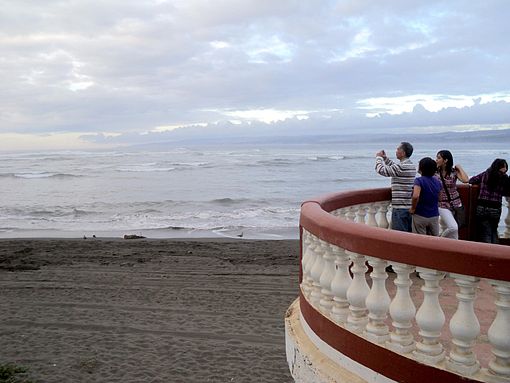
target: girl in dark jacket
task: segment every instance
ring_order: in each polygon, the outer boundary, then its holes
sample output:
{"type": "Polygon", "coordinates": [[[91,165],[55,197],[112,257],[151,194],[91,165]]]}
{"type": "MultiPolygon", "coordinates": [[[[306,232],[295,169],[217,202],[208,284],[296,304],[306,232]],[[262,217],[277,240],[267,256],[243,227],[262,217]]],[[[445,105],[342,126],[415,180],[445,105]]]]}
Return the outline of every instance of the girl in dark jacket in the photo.
{"type": "Polygon", "coordinates": [[[507,173],[508,167],[506,160],[497,158],[487,170],[469,179],[469,183],[480,185],[480,192],[478,197],[476,211],[477,239],[479,242],[492,243],[499,243],[497,228],[498,229],[502,208],[502,195],[509,195],[509,181],[507,173]]]}

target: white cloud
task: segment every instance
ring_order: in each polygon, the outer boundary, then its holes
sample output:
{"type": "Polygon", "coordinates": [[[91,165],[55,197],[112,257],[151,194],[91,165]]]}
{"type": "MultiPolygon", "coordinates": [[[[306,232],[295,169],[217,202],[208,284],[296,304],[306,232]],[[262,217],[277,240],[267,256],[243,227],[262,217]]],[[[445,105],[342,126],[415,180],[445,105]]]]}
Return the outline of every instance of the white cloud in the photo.
{"type": "Polygon", "coordinates": [[[212,41],[210,44],[213,48],[218,49],[222,49],[230,47],[230,45],[228,42],[222,41],[212,41]]]}
{"type": "Polygon", "coordinates": [[[157,126],[149,132],[154,133],[169,132],[178,129],[180,129],[192,126],[199,126],[203,127],[207,126],[207,123],[195,123],[197,124],[179,125],[175,125],[157,126]]]}
{"type": "Polygon", "coordinates": [[[412,95],[391,97],[371,98],[358,101],[360,109],[368,111],[367,116],[371,117],[378,116],[382,114],[388,114],[393,115],[412,112],[418,104],[430,112],[437,112],[447,108],[456,108],[461,109],[465,107],[470,107],[478,103],[483,104],[500,101],[510,102],[510,92],[505,94],[500,93],[470,96],[432,95],[412,95]]]}
{"type": "Polygon", "coordinates": [[[249,41],[246,48],[246,52],[249,57],[249,62],[256,63],[269,63],[274,62],[287,63],[291,61],[293,56],[293,52],[295,49],[292,44],[285,43],[277,36],[271,36],[267,38],[260,36],[254,36],[249,41]]]}
{"type": "Polygon", "coordinates": [[[307,119],[306,115],[311,112],[307,111],[296,111],[284,110],[264,109],[259,110],[252,110],[230,111],[226,111],[222,112],[225,116],[238,118],[241,121],[260,121],[266,123],[271,123],[281,121],[295,117],[299,119],[307,119]]]}
{"type": "Polygon", "coordinates": [[[330,63],[337,61],[341,62],[346,61],[350,59],[360,58],[369,53],[378,49],[370,42],[371,32],[367,28],[363,28],[353,37],[352,41],[348,50],[341,53],[332,57],[329,61],[330,63]]]}

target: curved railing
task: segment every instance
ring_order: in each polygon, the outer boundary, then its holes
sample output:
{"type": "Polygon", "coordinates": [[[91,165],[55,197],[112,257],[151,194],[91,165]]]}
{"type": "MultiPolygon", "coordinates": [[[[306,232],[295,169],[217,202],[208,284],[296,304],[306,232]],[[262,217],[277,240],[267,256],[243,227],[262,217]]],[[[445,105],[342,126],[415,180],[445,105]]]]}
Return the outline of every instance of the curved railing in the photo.
{"type": "MultiPolygon", "coordinates": [[[[494,245],[406,233],[389,230],[390,188],[343,192],[307,201],[302,204],[300,222],[301,239],[300,306],[302,320],[318,339],[332,349],[392,381],[407,382],[452,382],[459,381],[510,382],[510,246],[494,245]],[[443,285],[448,286],[454,294],[441,294],[443,285]],[[477,300],[477,294],[482,289],[488,292],[482,300],[477,300]],[[394,272],[387,273],[386,268],[391,265],[394,272]]],[[[461,197],[471,213],[471,225],[462,232],[464,238],[472,237],[473,209],[473,189],[467,186],[461,189],[461,197]]],[[[510,218],[505,211],[506,230],[502,236],[510,236],[510,218]]]]}

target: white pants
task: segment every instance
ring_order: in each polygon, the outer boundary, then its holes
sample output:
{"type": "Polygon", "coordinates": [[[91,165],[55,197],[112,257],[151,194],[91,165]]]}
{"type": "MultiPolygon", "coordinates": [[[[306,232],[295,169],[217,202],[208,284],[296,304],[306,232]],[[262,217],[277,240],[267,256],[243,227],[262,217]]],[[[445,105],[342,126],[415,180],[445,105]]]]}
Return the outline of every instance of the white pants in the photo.
{"type": "Polygon", "coordinates": [[[454,218],[451,210],[444,208],[439,208],[441,226],[443,230],[440,237],[452,238],[453,239],[458,239],[458,225],[454,218]]]}

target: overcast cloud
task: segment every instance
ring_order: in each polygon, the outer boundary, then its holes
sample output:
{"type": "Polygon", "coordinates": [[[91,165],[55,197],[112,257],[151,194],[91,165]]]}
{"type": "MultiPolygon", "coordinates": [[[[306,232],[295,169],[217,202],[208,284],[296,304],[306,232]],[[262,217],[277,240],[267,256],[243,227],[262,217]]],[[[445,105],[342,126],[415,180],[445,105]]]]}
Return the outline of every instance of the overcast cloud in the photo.
{"type": "Polygon", "coordinates": [[[0,98],[0,149],[25,148],[32,146],[72,148],[87,144],[150,142],[189,135],[240,134],[250,135],[304,133],[340,133],[363,129],[380,131],[402,128],[430,129],[456,125],[476,130],[488,124],[495,127],[510,127],[509,24],[510,4],[507,0],[468,1],[396,0],[392,1],[224,0],[151,0],[69,0],[0,1],[0,77],[3,83],[0,98]]]}

